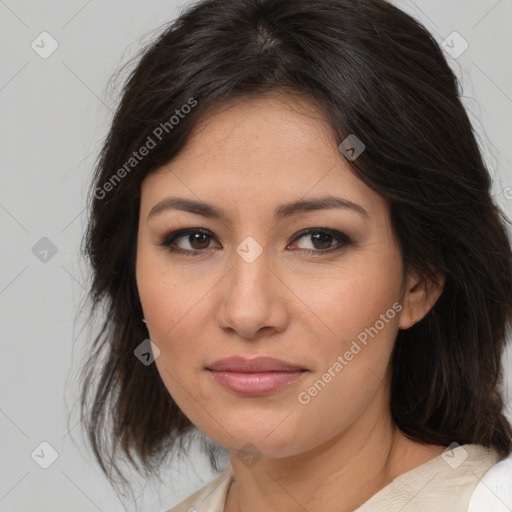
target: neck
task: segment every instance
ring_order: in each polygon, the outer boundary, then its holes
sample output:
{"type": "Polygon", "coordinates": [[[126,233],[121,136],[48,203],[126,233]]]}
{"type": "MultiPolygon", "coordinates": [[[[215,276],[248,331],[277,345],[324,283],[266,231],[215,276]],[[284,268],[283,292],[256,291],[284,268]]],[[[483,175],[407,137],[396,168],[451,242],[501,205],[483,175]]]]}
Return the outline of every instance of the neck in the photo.
{"type": "Polygon", "coordinates": [[[416,467],[441,454],[444,447],[419,444],[405,437],[392,421],[389,410],[382,407],[370,407],[352,426],[321,445],[308,452],[284,458],[263,457],[249,467],[233,453],[229,454],[235,481],[229,491],[224,512],[268,512],[278,510],[296,511],[319,510],[326,512],[352,512],[399,475],[416,467]]]}

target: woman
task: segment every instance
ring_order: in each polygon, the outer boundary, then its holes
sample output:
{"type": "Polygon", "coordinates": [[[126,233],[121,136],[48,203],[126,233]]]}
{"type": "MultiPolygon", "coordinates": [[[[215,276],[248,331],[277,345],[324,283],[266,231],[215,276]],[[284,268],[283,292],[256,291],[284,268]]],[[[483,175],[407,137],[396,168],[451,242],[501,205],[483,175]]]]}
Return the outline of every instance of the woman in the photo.
{"type": "Polygon", "coordinates": [[[511,317],[512,254],[504,216],[491,199],[489,177],[457,89],[457,81],[435,41],[418,22],[383,0],[203,0],[184,13],[146,50],[128,80],[97,168],[85,249],[94,270],[91,292],[94,307],[108,312],[86,368],[82,399],[84,424],[98,460],[108,477],[122,476],[114,457],[120,450],[149,476],[198,431],[229,452],[229,463],[216,479],[172,510],[244,512],[268,510],[385,511],[467,511],[474,493],[481,495],[483,475],[494,474],[491,484],[507,488],[512,436],[500,392],[502,354],[511,317]],[[98,383],[93,379],[103,353],[98,383]]]}

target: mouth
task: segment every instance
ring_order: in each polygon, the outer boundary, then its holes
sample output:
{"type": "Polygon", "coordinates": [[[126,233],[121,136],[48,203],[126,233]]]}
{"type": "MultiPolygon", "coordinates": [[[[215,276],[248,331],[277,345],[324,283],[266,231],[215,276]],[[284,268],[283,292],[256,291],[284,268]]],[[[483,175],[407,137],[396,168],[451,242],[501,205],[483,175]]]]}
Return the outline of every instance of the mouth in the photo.
{"type": "Polygon", "coordinates": [[[278,390],[295,382],[309,371],[305,368],[277,359],[266,357],[251,359],[236,356],[221,359],[205,368],[213,377],[216,382],[228,390],[236,394],[248,396],[261,396],[278,390]]]}

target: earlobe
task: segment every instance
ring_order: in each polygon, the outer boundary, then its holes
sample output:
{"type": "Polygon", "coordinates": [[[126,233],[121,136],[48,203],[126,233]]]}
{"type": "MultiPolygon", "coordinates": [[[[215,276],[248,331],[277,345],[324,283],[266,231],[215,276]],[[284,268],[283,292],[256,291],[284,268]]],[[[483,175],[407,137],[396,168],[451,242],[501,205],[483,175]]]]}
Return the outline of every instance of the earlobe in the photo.
{"type": "Polygon", "coordinates": [[[445,280],[445,276],[440,274],[436,274],[437,283],[427,278],[421,278],[416,271],[407,277],[405,287],[404,295],[402,303],[404,307],[400,313],[399,329],[405,330],[411,327],[416,323],[423,319],[436,303],[440,296],[444,288],[445,280]]]}

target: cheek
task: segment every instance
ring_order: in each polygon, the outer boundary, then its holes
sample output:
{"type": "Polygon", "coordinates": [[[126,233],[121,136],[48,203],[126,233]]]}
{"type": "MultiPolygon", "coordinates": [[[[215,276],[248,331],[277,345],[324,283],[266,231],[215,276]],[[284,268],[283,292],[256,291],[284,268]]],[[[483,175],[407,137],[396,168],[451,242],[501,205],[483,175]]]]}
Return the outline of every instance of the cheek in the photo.
{"type": "MultiPolygon", "coordinates": [[[[331,438],[342,432],[348,431],[354,424],[358,423],[358,430],[368,423],[359,421],[375,400],[377,395],[384,396],[381,377],[376,374],[380,365],[385,365],[384,358],[371,361],[372,356],[362,350],[352,361],[345,365],[342,364],[343,369],[338,372],[332,367],[330,372],[318,375],[316,379],[312,379],[308,388],[304,388],[300,396],[300,405],[295,406],[293,418],[297,422],[292,430],[304,431],[305,436],[299,436],[298,441],[306,446],[310,444],[313,446],[325,439],[331,438]]],[[[382,411],[386,408],[384,404],[382,411]]]]}
{"type": "Polygon", "coordinates": [[[316,342],[315,371],[297,398],[309,412],[318,411],[314,416],[320,423],[326,414],[337,424],[357,417],[368,405],[384,381],[398,329],[401,306],[400,302],[401,266],[389,265],[389,259],[386,265],[375,264],[336,281],[336,285],[323,286],[323,294],[318,294],[314,297],[316,310],[329,328],[328,336],[316,342]]]}
{"type": "Polygon", "coordinates": [[[363,343],[371,334],[377,335],[381,338],[394,338],[397,332],[399,311],[402,307],[399,303],[400,295],[398,286],[394,283],[388,283],[382,288],[366,288],[361,285],[361,280],[345,286],[342,291],[338,292],[337,297],[329,304],[327,312],[328,318],[332,318],[333,325],[332,330],[340,335],[341,339],[348,341],[358,339],[363,343]]]}
{"type": "Polygon", "coordinates": [[[139,294],[147,324],[150,340],[160,349],[160,354],[155,360],[155,364],[162,380],[169,393],[180,408],[189,417],[195,401],[191,399],[190,391],[195,389],[193,381],[191,368],[198,364],[197,357],[199,336],[194,335],[193,331],[198,325],[188,323],[190,317],[186,314],[190,309],[189,302],[194,302],[185,296],[179,285],[172,280],[166,272],[158,272],[150,267],[145,267],[142,259],[138,282],[139,294]]]}
{"type": "Polygon", "coordinates": [[[303,428],[306,424],[312,444],[318,438],[328,438],[347,429],[363,415],[378,395],[385,405],[386,382],[392,351],[398,330],[398,318],[401,307],[398,301],[398,290],[392,286],[376,295],[376,291],[359,286],[362,282],[358,280],[358,285],[353,287],[347,286],[333,295],[334,300],[322,312],[330,319],[329,326],[335,333],[318,345],[316,357],[318,363],[309,379],[300,388],[295,398],[299,405],[295,407],[297,424],[295,428],[303,428]]]}
{"type": "Polygon", "coordinates": [[[152,340],[158,345],[169,346],[169,341],[176,337],[176,332],[182,325],[187,323],[194,314],[195,305],[199,306],[200,299],[204,292],[188,280],[186,274],[179,269],[170,267],[165,252],[143,247],[139,248],[136,273],[139,296],[152,340]]]}
{"type": "Polygon", "coordinates": [[[384,352],[391,349],[398,330],[401,294],[401,261],[397,258],[375,258],[375,261],[365,261],[363,266],[352,266],[349,272],[338,275],[336,279],[324,280],[321,293],[309,294],[314,302],[312,306],[329,329],[328,336],[332,341],[331,346],[339,353],[349,350],[353,340],[358,340],[363,343],[377,336],[380,341],[380,351],[384,352]]]}
{"type": "Polygon", "coordinates": [[[194,316],[198,314],[196,308],[200,307],[194,297],[189,298],[182,293],[175,293],[167,287],[162,287],[162,280],[153,287],[148,282],[145,289],[140,292],[141,302],[142,302],[150,339],[157,345],[161,352],[161,356],[158,360],[159,364],[164,364],[171,371],[175,372],[177,368],[192,368],[198,364],[198,353],[200,341],[204,334],[201,335],[201,322],[194,321],[194,316]]]}
{"type": "Polygon", "coordinates": [[[195,397],[198,391],[195,382],[197,371],[202,370],[204,349],[201,344],[204,339],[204,316],[208,314],[208,298],[205,292],[214,285],[205,279],[198,284],[190,280],[190,272],[180,272],[179,268],[170,269],[165,256],[143,248],[138,253],[137,266],[137,282],[139,295],[147,324],[150,339],[160,350],[160,354],[155,363],[165,385],[171,395],[183,410],[188,410],[187,401],[191,400],[190,389],[195,397]]]}

